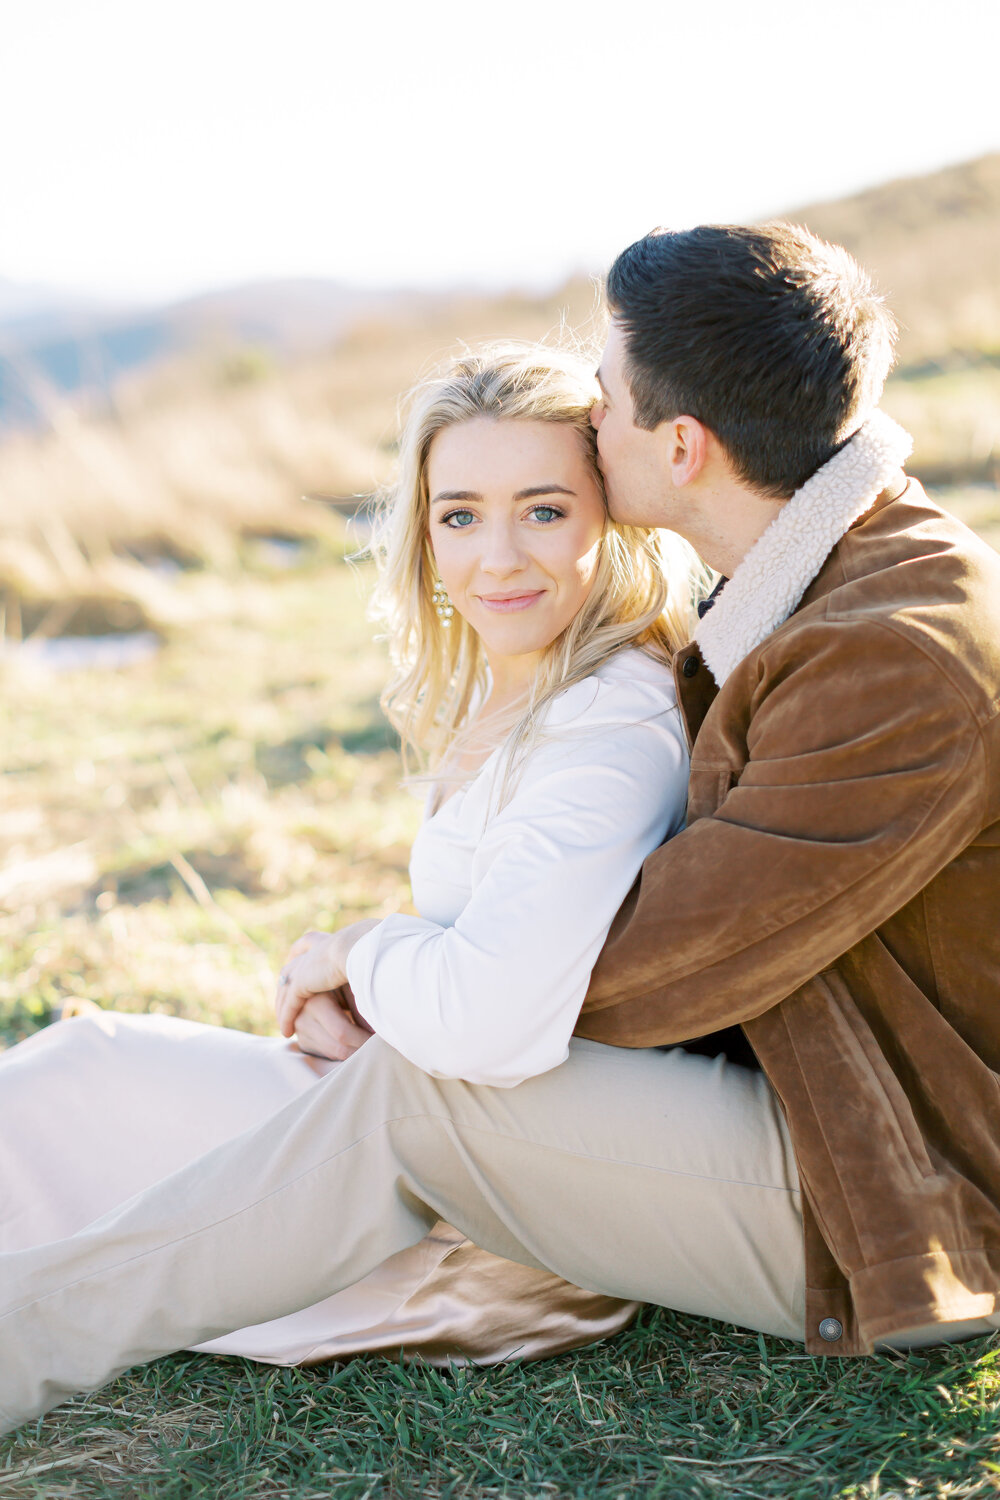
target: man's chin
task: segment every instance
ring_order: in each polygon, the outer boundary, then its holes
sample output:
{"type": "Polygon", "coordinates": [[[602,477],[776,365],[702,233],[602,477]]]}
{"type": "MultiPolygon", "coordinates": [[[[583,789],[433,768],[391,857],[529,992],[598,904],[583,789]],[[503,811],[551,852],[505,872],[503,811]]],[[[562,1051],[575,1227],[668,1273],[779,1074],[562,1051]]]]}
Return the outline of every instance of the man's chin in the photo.
{"type": "Polygon", "coordinates": [[[661,528],[670,524],[656,507],[641,502],[637,504],[634,496],[630,498],[620,496],[606,483],[605,490],[607,508],[610,519],[616,524],[649,528],[661,528]]]}
{"type": "Polygon", "coordinates": [[[603,484],[607,509],[612,520],[620,523],[620,517],[615,492],[602,465],[599,462],[598,466],[601,470],[603,478],[603,484]]]}
{"type": "Polygon", "coordinates": [[[608,513],[612,521],[620,525],[636,524],[632,515],[630,515],[628,505],[621,506],[613,491],[605,484],[605,491],[608,513]]]}

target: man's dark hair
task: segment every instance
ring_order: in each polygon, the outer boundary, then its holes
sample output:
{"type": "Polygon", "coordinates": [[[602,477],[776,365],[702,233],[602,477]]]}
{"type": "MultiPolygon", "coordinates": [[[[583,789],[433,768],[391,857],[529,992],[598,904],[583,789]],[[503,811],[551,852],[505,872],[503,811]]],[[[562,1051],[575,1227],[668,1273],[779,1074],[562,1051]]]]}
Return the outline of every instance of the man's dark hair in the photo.
{"type": "Polygon", "coordinates": [[[694,417],[714,432],[739,478],[772,497],[787,498],[848,439],[877,403],[892,362],[896,323],[868,276],[843,247],[828,244],[802,228],[776,223],[758,227],[704,225],[687,231],[654,231],[619,254],[607,277],[607,302],[625,333],[625,370],[637,425],[648,430],[682,413],[694,417]]]}

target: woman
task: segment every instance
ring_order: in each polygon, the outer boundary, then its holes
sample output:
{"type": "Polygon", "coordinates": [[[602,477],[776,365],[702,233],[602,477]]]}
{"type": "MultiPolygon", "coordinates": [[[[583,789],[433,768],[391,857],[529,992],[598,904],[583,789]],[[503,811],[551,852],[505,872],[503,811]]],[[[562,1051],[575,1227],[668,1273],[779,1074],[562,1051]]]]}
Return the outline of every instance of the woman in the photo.
{"type": "MultiPolygon", "coordinates": [[[[569,358],[539,348],[511,348],[461,360],[417,391],[402,445],[399,481],[385,501],[372,546],[380,574],[376,604],[388,632],[393,675],[383,701],[409,756],[423,755],[429,813],[414,845],[411,874],[419,918],[398,915],[300,939],[283,968],[276,1003],[285,1042],[163,1017],[89,1015],[61,1022],[0,1057],[0,1252],[64,1238],[132,1195],[280,1108],[377,1034],[427,1072],[506,1088],[562,1062],[590,973],[610,923],[647,853],[679,826],[685,802],[686,756],[667,660],[685,634],[693,584],[692,556],[678,540],[608,522],[589,414],[594,397],[590,377],[569,358]]],[[[437,1360],[548,1355],[615,1331],[627,1322],[635,1306],[573,1287],[556,1277],[488,1255],[440,1222],[424,1240],[318,1305],[195,1347],[279,1363],[312,1361],[381,1348],[437,1360]]]]}

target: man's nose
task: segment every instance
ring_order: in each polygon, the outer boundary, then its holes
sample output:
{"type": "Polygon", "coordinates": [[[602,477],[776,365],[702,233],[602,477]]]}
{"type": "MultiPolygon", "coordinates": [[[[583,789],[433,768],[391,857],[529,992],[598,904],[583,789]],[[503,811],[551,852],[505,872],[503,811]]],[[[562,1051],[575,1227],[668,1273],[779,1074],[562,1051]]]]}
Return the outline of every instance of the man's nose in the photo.
{"type": "Polygon", "coordinates": [[[598,430],[604,418],[605,412],[603,401],[599,400],[591,407],[590,416],[590,422],[595,431],[598,430]]]}

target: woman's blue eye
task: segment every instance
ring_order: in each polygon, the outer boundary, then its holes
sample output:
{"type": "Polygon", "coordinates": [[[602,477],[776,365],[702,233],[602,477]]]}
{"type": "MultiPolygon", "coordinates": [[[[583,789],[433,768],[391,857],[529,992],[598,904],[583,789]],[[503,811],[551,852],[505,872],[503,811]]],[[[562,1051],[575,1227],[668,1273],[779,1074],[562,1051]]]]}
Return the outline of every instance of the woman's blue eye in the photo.
{"type": "Polygon", "coordinates": [[[470,510],[456,510],[449,513],[442,518],[442,524],[446,525],[453,529],[464,529],[476,519],[470,510]]]}
{"type": "Polygon", "coordinates": [[[546,505],[534,506],[531,513],[537,521],[547,524],[563,516],[564,512],[554,506],[546,505]]]}

